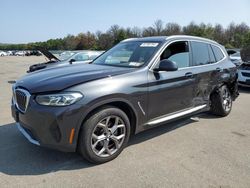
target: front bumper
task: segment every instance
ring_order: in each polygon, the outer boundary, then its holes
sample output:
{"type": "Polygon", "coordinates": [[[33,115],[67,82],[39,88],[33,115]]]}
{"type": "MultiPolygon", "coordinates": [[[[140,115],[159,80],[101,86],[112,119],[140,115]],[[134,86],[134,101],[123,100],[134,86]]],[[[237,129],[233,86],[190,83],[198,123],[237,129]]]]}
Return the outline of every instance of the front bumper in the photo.
{"type": "Polygon", "coordinates": [[[33,138],[32,134],[20,125],[20,123],[16,123],[17,125],[18,130],[26,137],[29,141],[30,142],[33,144],[40,146],[40,143],[36,140],[33,138]]]}
{"type": "Polygon", "coordinates": [[[35,103],[34,100],[30,100],[29,105],[25,113],[20,112],[12,102],[11,106],[12,116],[17,123],[17,127],[22,134],[33,144],[62,151],[71,152],[77,151],[76,150],[78,133],[83,119],[80,106],[75,104],[70,106],[64,107],[54,107],[42,106],[35,103]],[[73,141],[69,138],[72,131],[73,128],[74,134],[73,141]]]}

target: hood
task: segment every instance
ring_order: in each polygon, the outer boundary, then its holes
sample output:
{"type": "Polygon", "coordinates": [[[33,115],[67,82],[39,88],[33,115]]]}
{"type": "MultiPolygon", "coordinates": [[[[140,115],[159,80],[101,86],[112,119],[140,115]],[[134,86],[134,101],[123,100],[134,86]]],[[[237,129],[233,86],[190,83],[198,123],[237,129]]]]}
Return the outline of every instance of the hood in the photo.
{"type": "Polygon", "coordinates": [[[51,61],[52,60],[61,61],[59,59],[50,52],[47,50],[43,48],[38,48],[39,51],[51,61]]]}
{"type": "Polygon", "coordinates": [[[65,66],[61,67],[53,68],[37,71],[33,73],[30,73],[20,79],[16,82],[15,87],[19,87],[27,89],[31,94],[36,93],[59,91],[78,84],[87,82],[112,76],[123,74],[136,70],[132,68],[127,68],[107,66],[90,64],[75,64],[77,65],[65,66]]]}

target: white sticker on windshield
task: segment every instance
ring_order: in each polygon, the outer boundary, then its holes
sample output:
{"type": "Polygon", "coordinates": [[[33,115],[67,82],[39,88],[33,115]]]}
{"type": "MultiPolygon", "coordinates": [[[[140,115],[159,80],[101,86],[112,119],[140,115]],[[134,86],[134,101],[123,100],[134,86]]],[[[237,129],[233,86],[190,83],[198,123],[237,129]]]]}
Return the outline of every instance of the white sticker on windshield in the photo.
{"type": "Polygon", "coordinates": [[[143,43],[139,46],[142,47],[156,47],[160,44],[158,43],[143,43]]]}
{"type": "Polygon", "coordinates": [[[137,62],[130,62],[129,65],[132,66],[136,66],[136,67],[141,65],[141,63],[137,62]]]}

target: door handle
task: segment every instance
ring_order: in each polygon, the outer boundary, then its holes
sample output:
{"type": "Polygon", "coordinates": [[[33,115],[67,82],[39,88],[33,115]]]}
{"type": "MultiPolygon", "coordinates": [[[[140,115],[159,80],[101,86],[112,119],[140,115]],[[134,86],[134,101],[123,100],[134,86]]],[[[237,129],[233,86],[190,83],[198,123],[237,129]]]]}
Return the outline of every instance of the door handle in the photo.
{"type": "Polygon", "coordinates": [[[194,77],[193,76],[193,73],[191,72],[187,72],[185,75],[185,77],[190,78],[194,77]]]}
{"type": "Polygon", "coordinates": [[[219,67],[217,67],[216,70],[218,72],[223,72],[223,69],[219,67]]]}

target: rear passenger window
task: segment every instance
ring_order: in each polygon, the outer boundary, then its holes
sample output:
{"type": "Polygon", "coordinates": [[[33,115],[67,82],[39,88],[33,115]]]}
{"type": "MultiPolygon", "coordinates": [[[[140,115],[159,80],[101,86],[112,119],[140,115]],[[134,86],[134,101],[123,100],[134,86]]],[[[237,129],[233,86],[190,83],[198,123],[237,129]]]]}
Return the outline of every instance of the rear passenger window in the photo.
{"type": "Polygon", "coordinates": [[[212,49],[214,53],[216,60],[217,61],[219,61],[223,59],[224,57],[224,55],[219,47],[212,45],[212,49]]]}
{"type": "Polygon", "coordinates": [[[200,42],[191,42],[192,51],[193,59],[193,64],[194,66],[201,65],[205,65],[210,63],[210,59],[209,54],[208,44],[200,42]]]}
{"type": "Polygon", "coordinates": [[[176,63],[179,69],[180,68],[189,67],[189,47],[188,42],[184,41],[180,41],[182,42],[176,42],[169,45],[160,56],[160,60],[167,59],[172,61],[176,63]]]}

